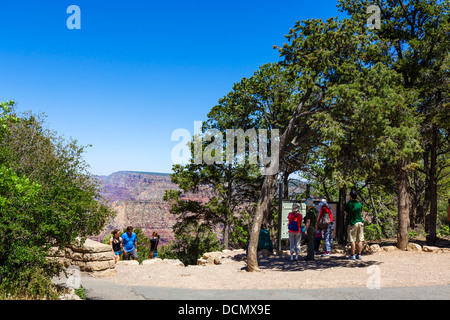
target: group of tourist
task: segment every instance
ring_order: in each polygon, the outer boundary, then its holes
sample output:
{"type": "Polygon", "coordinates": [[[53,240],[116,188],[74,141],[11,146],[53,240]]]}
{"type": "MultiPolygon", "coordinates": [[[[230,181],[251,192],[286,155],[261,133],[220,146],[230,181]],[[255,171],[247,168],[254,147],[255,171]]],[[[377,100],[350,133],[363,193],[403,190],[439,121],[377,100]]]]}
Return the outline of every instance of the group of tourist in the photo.
{"type": "MultiPolygon", "coordinates": [[[[121,235],[119,230],[117,228],[111,232],[112,236],[110,239],[110,243],[114,256],[115,262],[119,261],[122,254],[123,260],[128,260],[133,257],[134,261],[138,259],[137,250],[137,238],[136,233],[133,232],[133,227],[129,226],[126,232],[121,235]]],[[[160,236],[157,232],[153,232],[152,237],[150,241],[149,260],[158,257],[157,247],[159,242],[160,236]]]]}
{"type": "MultiPolygon", "coordinates": [[[[314,255],[330,256],[333,244],[333,232],[335,228],[331,209],[326,200],[322,199],[319,204],[317,210],[312,199],[307,199],[306,203],[306,210],[304,232],[307,244],[307,253],[306,260],[314,260],[314,255]],[[319,253],[320,243],[323,238],[325,245],[325,252],[319,253]]],[[[364,228],[362,216],[362,204],[356,200],[357,196],[356,191],[352,190],[350,193],[350,201],[346,203],[344,212],[348,220],[348,226],[347,230],[348,236],[348,240],[351,244],[351,251],[350,260],[362,259],[361,255],[364,238],[364,228]]],[[[299,212],[300,207],[297,203],[293,203],[292,210],[288,216],[289,241],[290,245],[290,261],[298,260],[300,249],[301,240],[303,235],[302,224],[303,217],[299,212]]]]}

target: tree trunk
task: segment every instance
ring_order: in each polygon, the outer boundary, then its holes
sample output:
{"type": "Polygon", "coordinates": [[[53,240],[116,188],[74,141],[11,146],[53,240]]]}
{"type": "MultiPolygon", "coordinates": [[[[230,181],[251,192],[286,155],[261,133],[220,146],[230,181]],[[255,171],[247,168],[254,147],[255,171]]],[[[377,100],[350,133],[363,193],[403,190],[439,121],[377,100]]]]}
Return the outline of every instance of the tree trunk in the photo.
{"type": "Polygon", "coordinates": [[[438,136],[436,127],[432,129],[432,138],[430,154],[430,167],[429,188],[430,204],[430,213],[428,219],[428,233],[426,239],[427,245],[434,245],[436,241],[436,234],[437,212],[437,150],[437,142],[438,136]]]}
{"type": "Polygon", "coordinates": [[[223,230],[223,249],[228,249],[229,247],[229,226],[228,219],[226,219],[224,223],[223,230]]]}
{"type": "Polygon", "coordinates": [[[247,271],[250,272],[256,271],[260,271],[258,264],[257,257],[257,249],[259,237],[260,230],[263,219],[265,215],[265,211],[269,208],[275,192],[274,189],[274,185],[276,181],[276,175],[266,175],[263,184],[260,198],[257,205],[255,217],[251,228],[248,248],[247,261],[247,271]]]}
{"type": "Polygon", "coordinates": [[[336,219],[336,234],[337,240],[339,244],[345,244],[345,239],[346,239],[345,235],[346,231],[345,224],[345,213],[344,215],[346,200],[346,186],[344,185],[343,187],[339,189],[339,211],[335,214],[337,214],[336,219]]]}
{"type": "Polygon", "coordinates": [[[407,245],[409,240],[408,238],[409,228],[409,196],[407,188],[408,186],[408,178],[406,166],[406,161],[402,159],[397,162],[398,177],[397,180],[398,202],[398,220],[397,243],[397,247],[401,250],[406,250],[407,245]]]}
{"type": "Polygon", "coordinates": [[[378,216],[378,211],[376,208],[375,204],[371,190],[371,188],[369,184],[367,187],[368,190],[371,203],[372,211],[373,211],[372,224],[381,225],[381,223],[378,216]]]}
{"type": "Polygon", "coordinates": [[[289,198],[289,172],[285,171],[284,173],[283,171],[283,187],[284,189],[283,194],[284,199],[288,200],[289,198]]]}
{"type": "MultiPolygon", "coordinates": [[[[249,241],[247,257],[247,272],[260,271],[257,259],[257,248],[261,224],[266,213],[267,213],[276,191],[275,185],[277,174],[269,174],[265,176],[262,187],[260,199],[259,198],[253,223],[249,237],[249,241]]],[[[306,92],[290,120],[288,125],[280,138],[278,160],[280,166],[285,153],[286,147],[296,127],[299,120],[304,116],[301,112],[305,103],[309,98],[312,92],[312,88],[308,88],[306,92]]]]}

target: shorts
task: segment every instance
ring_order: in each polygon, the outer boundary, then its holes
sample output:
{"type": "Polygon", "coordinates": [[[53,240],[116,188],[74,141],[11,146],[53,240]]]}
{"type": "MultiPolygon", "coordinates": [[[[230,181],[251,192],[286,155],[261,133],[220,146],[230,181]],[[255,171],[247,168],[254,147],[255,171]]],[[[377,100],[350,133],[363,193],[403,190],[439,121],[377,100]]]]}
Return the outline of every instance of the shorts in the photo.
{"type": "Polygon", "coordinates": [[[357,222],[356,224],[352,226],[350,224],[347,229],[348,233],[348,241],[351,242],[360,242],[364,241],[364,224],[361,222],[357,222]]]}
{"type": "Polygon", "coordinates": [[[113,253],[116,255],[118,255],[122,254],[123,250],[121,250],[113,253]]]}
{"type": "Polygon", "coordinates": [[[133,259],[137,259],[138,255],[137,257],[137,251],[138,250],[134,249],[128,252],[125,249],[123,253],[124,253],[124,258],[127,259],[128,259],[130,255],[133,259]]]}

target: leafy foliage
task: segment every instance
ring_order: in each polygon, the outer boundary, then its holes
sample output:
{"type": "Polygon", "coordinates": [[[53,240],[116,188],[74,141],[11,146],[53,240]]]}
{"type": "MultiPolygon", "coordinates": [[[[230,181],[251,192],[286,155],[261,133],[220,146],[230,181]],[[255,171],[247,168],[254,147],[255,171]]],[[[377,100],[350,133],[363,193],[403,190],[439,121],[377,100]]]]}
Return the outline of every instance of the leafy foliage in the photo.
{"type": "Polygon", "coordinates": [[[0,167],[0,236],[3,240],[0,245],[0,285],[15,294],[37,297],[55,297],[50,279],[61,271],[61,266],[47,259],[49,248],[53,246],[62,247],[75,241],[77,237],[85,238],[100,231],[105,223],[113,213],[102,201],[99,195],[99,187],[86,171],[86,165],[82,158],[84,148],[77,145],[76,141],[67,142],[43,127],[43,121],[30,114],[19,116],[12,113],[13,102],[2,104],[3,110],[0,133],[0,156],[2,165],[0,167]]]}

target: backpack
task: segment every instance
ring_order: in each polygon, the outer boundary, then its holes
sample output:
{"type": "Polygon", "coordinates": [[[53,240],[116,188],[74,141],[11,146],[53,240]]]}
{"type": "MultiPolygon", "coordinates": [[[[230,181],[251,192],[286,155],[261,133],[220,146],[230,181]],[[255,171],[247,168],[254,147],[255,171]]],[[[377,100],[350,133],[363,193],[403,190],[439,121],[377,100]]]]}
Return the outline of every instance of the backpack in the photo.
{"type": "Polygon", "coordinates": [[[327,229],[331,222],[330,218],[331,212],[329,208],[325,206],[321,208],[321,217],[317,225],[319,229],[327,229]]]}
{"type": "Polygon", "coordinates": [[[301,231],[300,226],[302,218],[302,215],[298,213],[294,215],[294,217],[289,220],[289,222],[288,229],[291,231],[301,231]]]}

